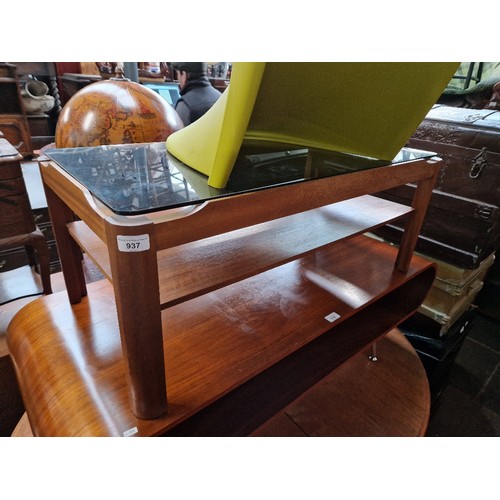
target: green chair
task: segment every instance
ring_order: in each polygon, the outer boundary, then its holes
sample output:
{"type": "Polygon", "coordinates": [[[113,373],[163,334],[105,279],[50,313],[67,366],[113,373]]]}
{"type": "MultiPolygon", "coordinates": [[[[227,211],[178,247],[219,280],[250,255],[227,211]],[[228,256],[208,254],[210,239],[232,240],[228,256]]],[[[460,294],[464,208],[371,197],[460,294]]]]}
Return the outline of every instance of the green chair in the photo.
{"type": "Polygon", "coordinates": [[[208,185],[217,188],[225,187],[238,153],[243,142],[256,141],[279,146],[317,148],[372,157],[385,160],[392,160],[424,118],[426,114],[439,97],[458,67],[459,63],[417,62],[340,62],[326,63],[275,62],[271,63],[234,63],[229,87],[211,109],[197,121],[169,136],[166,142],[167,151],[183,163],[208,176],[208,185]]]}

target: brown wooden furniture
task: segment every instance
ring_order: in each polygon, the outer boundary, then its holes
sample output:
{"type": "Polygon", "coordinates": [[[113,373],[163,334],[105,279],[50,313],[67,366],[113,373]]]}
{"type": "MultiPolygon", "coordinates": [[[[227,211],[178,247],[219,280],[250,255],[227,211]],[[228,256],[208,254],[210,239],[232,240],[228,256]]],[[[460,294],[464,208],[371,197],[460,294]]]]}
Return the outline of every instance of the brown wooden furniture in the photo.
{"type": "MultiPolygon", "coordinates": [[[[1,207],[0,216],[0,251],[22,247],[26,248],[29,264],[33,266],[38,265],[39,272],[43,287],[43,293],[51,293],[49,260],[50,261],[47,240],[35,223],[21,168],[20,162],[23,158],[11,144],[4,138],[0,138],[0,203],[1,207]]],[[[2,267],[6,261],[2,261],[2,267]]]]}
{"type": "MultiPolygon", "coordinates": [[[[0,358],[9,355],[6,340],[6,336],[9,323],[18,311],[27,304],[35,300],[40,293],[31,295],[26,295],[26,290],[39,285],[39,281],[34,283],[33,277],[24,272],[24,268],[20,268],[19,272],[13,273],[13,279],[8,281],[9,290],[12,296],[22,297],[1,305],[0,312],[0,358]]],[[[101,274],[84,254],[84,272],[88,283],[104,279],[101,274]]],[[[51,288],[54,293],[61,291],[65,291],[65,287],[62,272],[51,274],[51,288]]],[[[3,279],[0,279],[0,295],[2,295],[4,282],[3,279]]]]}
{"type": "Polygon", "coordinates": [[[12,433],[12,437],[34,437],[28,418],[26,413],[24,413],[12,433]]]}
{"type": "MultiPolygon", "coordinates": [[[[430,396],[426,373],[416,352],[400,331],[395,329],[377,340],[376,349],[378,362],[370,361],[371,351],[370,347],[363,350],[339,367],[250,434],[259,437],[304,437],[405,437],[425,435],[430,412],[430,396]]],[[[20,424],[19,432],[23,432],[20,424]]],[[[29,434],[32,430],[26,429],[29,434]]]]}
{"type": "MultiPolygon", "coordinates": [[[[52,225],[49,214],[42,181],[39,169],[38,163],[34,161],[21,163],[22,175],[28,196],[32,214],[36,225],[45,238],[49,249],[50,261],[49,265],[51,274],[59,272],[61,268],[55,240],[52,229],[52,225]]],[[[0,261],[3,265],[1,268],[2,272],[12,271],[30,265],[30,260],[25,248],[26,247],[19,246],[0,251],[0,261]]]]}
{"type": "MultiPolygon", "coordinates": [[[[394,329],[377,341],[377,352],[380,362],[375,363],[370,360],[371,348],[364,349],[308,390],[296,400],[251,433],[253,437],[323,437],[342,436],[349,437],[370,436],[398,436],[402,437],[421,436],[425,434],[430,412],[430,396],[426,373],[416,352],[400,331],[394,329]]],[[[12,437],[32,437],[33,433],[26,412],[13,431],[12,437]]]]}
{"type": "MultiPolygon", "coordinates": [[[[426,158],[388,165],[233,195],[213,198],[203,203],[130,217],[115,214],[92,196],[88,190],[53,161],[41,161],[41,169],[71,305],[63,303],[59,296],[47,296],[30,304],[11,322],[8,339],[32,427],[35,435],[158,435],[166,432],[246,434],[338,366],[414,312],[424,298],[434,278],[434,266],[412,254],[440,161],[426,158]],[[361,234],[405,214],[408,218],[405,235],[399,250],[361,234]],[[406,207],[365,195],[407,182],[418,183],[413,207],[406,207]],[[80,248],[85,249],[111,283],[92,284],[87,290],[83,277],[80,248]],[[228,418],[227,408],[246,409],[240,417],[228,418]],[[218,422],[224,430],[206,429],[207,422],[218,422]],[[51,378],[44,383],[39,382],[50,365],[51,378]],[[146,251],[130,251],[145,243],[146,251]],[[73,212],[82,220],[75,223],[73,212]]],[[[330,153],[309,152],[309,171],[330,158],[330,153]]]]}
{"type": "Polygon", "coordinates": [[[57,120],[62,108],[61,98],[57,78],[57,63],[51,62],[13,62],[17,68],[18,79],[21,86],[25,85],[28,80],[32,77],[47,84],[49,88],[49,95],[54,97],[54,106],[48,113],[26,114],[27,121],[33,150],[35,151],[53,142],[54,142],[55,130],[57,120]]]}
{"type": "MultiPolygon", "coordinates": [[[[353,315],[354,310],[305,278],[294,262],[259,277],[164,310],[162,314],[162,324],[164,328],[165,372],[168,382],[169,406],[167,414],[155,419],[139,419],[131,412],[127,385],[127,367],[122,352],[112,287],[106,280],[88,285],[89,295],[78,304],[71,306],[63,294],[57,293],[32,301],[9,324],[8,344],[33,432],[38,436],[89,436],[124,435],[153,436],[168,433],[172,435],[245,435],[260,425],[368,343],[374,341],[403,315],[413,311],[424,295],[434,276],[429,264],[417,259],[407,277],[393,271],[395,249],[361,235],[344,249],[323,253],[316,256],[330,262],[327,272],[336,271],[335,260],[340,258],[343,265],[352,265],[358,270],[354,283],[364,283],[364,274],[368,272],[373,280],[370,285],[377,298],[389,287],[392,292],[353,315]],[[326,319],[333,306],[346,319],[333,329],[326,319]],[[367,256],[372,262],[368,269],[363,264],[367,256]],[[251,296],[258,296],[263,302],[251,302],[251,296]]],[[[300,262],[300,266],[315,266],[315,256],[300,262]]]]}
{"type": "Polygon", "coordinates": [[[98,74],[84,74],[70,73],[66,73],[61,76],[61,80],[63,88],[67,95],[71,97],[83,88],[88,85],[102,80],[102,77],[98,74]]]}
{"type": "Polygon", "coordinates": [[[0,63],[0,129],[3,133],[6,139],[24,156],[30,156],[32,153],[32,148],[28,124],[20,92],[19,82],[17,74],[17,69],[15,65],[7,63],[0,63]]]}

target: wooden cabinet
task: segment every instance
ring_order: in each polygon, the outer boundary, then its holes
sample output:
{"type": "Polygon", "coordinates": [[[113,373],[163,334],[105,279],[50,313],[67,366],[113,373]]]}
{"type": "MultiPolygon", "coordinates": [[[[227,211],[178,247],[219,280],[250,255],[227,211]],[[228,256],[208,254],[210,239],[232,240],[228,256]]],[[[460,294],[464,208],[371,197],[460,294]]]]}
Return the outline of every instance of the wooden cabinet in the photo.
{"type": "Polygon", "coordinates": [[[0,63],[0,131],[2,131],[6,139],[24,156],[30,156],[32,153],[32,147],[28,124],[20,92],[16,66],[8,63],[0,63]]]}

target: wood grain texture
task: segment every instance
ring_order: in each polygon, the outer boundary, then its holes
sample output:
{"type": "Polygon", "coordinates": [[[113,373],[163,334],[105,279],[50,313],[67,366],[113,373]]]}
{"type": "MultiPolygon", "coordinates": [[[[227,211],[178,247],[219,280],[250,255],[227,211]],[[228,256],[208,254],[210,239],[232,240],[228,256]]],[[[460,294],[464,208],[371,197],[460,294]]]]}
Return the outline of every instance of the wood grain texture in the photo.
{"type": "MultiPolygon", "coordinates": [[[[118,277],[114,284],[114,295],[118,316],[121,342],[126,368],[132,411],[139,418],[153,419],[167,412],[167,403],[161,315],[160,309],[159,278],[157,262],[151,255],[156,256],[155,240],[151,237],[149,252],[123,252],[118,249],[118,237],[137,234],[135,226],[125,228],[107,224],[106,231],[110,259],[111,275],[118,277]]],[[[140,234],[150,234],[152,223],[148,226],[140,226],[140,234]]]]}
{"type": "Polygon", "coordinates": [[[89,295],[72,307],[63,294],[53,294],[30,303],[14,318],[9,327],[8,343],[33,431],[35,435],[120,435],[136,427],[138,436],[159,435],[176,426],[276,363],[329,331],[339,348],[330,355],[340,364],[414,311],[419,306],[434,278],[434,268],[422,258],[414,257],[407,275],[393,270],[397,249],[360,235],[341,246],[335,245],[308,257],[163,311],[163,344],[169,399],[168,414],[153,420],[137,419],[130,410],[125,366],[122,353],[114,299],[111,286],[106,281],[89,284],[89,295]],[[306,271],[320,272],[335,285],[327,289],[310,280],[306,271]],[[335,327],[324,318],[333,312],[340,314],[335,327]],[[356,304],[348,304],[342,292],[346,287],[356,304]]]}
{"type": "MultiPolygon", "coordinates": [[[[75,379],[64,405],[40,404],[52,419],[28,411],[35,433],[90,433],[121,435],[129,428],[138,428],[137,435],[152,435],[165,432],[331,329],[325,317],[339,315],[334,321],[342,345],[334,357],[337,365],[419,307],[435,272],[422,261],[414,267],[412,237],[407,240],[397,260],[400,272],[394,271],[395,255],[366,240],[348,239],[340,246],[327,243],[338,236],[327,235],[340,220],[325,225],[320,207],[406,183],[434,179],[438,162],[422,160],[274,187],[271,194],[266,190],[210,200],[186,211],[125,218],[99,209],[85,188],[52,163],[40,163],[53,222],[70,300],[76,306],[65,311],[45,333],[62,349],[58,358],[75,379]],[[133,414],[108,412],[92,395],[104,392],[90,388],[81,372],[94,363],[90,358],[76,368],[69,361],[76,357],[58,337],[73,313],[80,320],[88,317],[88,308],[103,312],[94,297],[85,298],[86,288],[82,277],[79,248],[67,227],[74,211],[106,245],[118,319],[114,327],[116,370],[107,375],[113,387],[121,379],[120,391],[110,391],[112,409],[128,407],[123,384],[128,385],[133,414]],[[151,243],[151,252],[128,253],[117,250],[117,237],[145,235],[151,243]],[[89,408],[83,428],[63,412],[64,407],[79,414],[78,408],[89,408]],[[164,408],[164,369],[169,389],[169,414],[149,421],[137,417],[156,417],[164,408]],[[217,244],[228,237],[225,254],[239,250],[244,258],[227,260],[217,244]],[[175,276],[159,277],[158,251],[175,276]],[[374,316],[374,320],[366,333],[359,332],[360,323],[374,316]],[[231,235],[219,235],[253,226],[231,242],[231,235]],[[161,312],[160,289],[167,298],[164,304],[177,304],[161,312]],[[314,219],[304,220],[304,211],[317,210],[314,219]],[[207,249],[201,249],[208,238],[220,240],[207,249]],[[283,218],[299,221],[287,228],[283,218]],[[203,359],[210,359],[210,368],[203,369],[203,359]],[[171,248],[190,243],[182,252],[171,248]],[[214,275],[206,281],[203,273],[208,260],[207,275],[214,275]],[[263,223],[267,224],[270,231],[259,232],[263,223]],[[307,225],[320,225],[307,234],[307,225]],[[314,247],[327,245],[319,251],[312,254],[314,247]],[[304,243],[296,235],[305,231],[304,243]],[[280,247],[279,235],[288,243],[280,247]],[[178,284],[181,291],[169,295],[178,284]],[[169,374],[170,365],[178,368],[169,374]],[[76,393],[80,396],[72,405],[76,393]]],[[[412,235],[417,232],[430,182],[423,183],[414,207],[417,212],[410,225],[412,235]]],[[[27,318],[12,326],[14,347],[20,336],[13,332],[34,328],[27,318]]],[[[47,314],[46,304],[31,311],[41,325],[47,314]]],[[[74,335],[87,336],[96,323],[92,320],[74,335]]],[[[359,227],[342,238],[350,237],[364,229],[359,227]]],[[[28,365],[18,371],[28,378],[28,365]]],[[[32,397],[45,398],[43,390],[32,397]]]]}
{"type": "MultiPolygon", "coordinates": [[[[265,223],[157,252],[160,290],[160,305],[164,308],[180,303],[291,261],[324,246],[361,233],[409,213],[411,209],[405,206],[388,202],[372,196],[364,196],[265,223]],[[201,272],[192,272],[197,268],[201,272]]],[[[108,278],[112,276],[109,260],[109,252],[105,244],[81,221],[68,224],[70,234],[89,255],[108,278]]],[[[141,232],[146,232],[146,226],[141,226],[141,232]]]]}
{"type": "Polygon", "coordinates": [[[55,239],[60,259],[67,291],[69,299],[71,303],[78,303],[82,297],[86,295],[86,289],[82,263],[83,254],[80,248],[70,236],[67,228],[67,224],[75,219],[74,215],[72,211],[52,189],[45,185],[45,191],[55,239]]]}
{"type": "Polygon", "coordinates": [[[157,245],[159,249],[168,248],[279,218],[368,194],[374,193],[409,182],[417,182],[424,179],[434,178],[439,167],[437,161],[420,160],[411,162],[353,172],[346,174],[312,180],[307,182],[277,186],[272,188],[272,193],[267,189],[224,198],[217,198],[200,205],[199,209],[189,213],[186,217],[164,222],[156,233],[157,245]],[[190,226],[190,231],[185,231],[186,225],[190,226]]]}
{"type": "MultiPolygon", "coordinates": [[[[252,432],[250,436],[261,437],[408,437],[425,435],[430,413],[430,393],[426,373],[416,352],[400,331],[393,329],[377,341],[377,349],[378,361],[374,363],[368,359],[372,347],[365,348],[344,364],[336,369],[252,432]]],[[[12,436],[23,437],[34,436],[25,413],[14,431],[12,436]]]]}
{"type": "Polygon", "coordinates": [[[19,421],[19,422],[16,426],[12,434],[12,437],[34,437],[29,421],[29,420],[26,413],[25,412],[19,421]]]}
{"type": "Polygon", "coordinates": [[[338,368],[253,432],[252,436],[266,437],[270,436],[353,437],[408,437],[425,435],[430,413],[430,392],[425,371],[417,354],[401,332],[394,329],[377,341],[377,362],[370,361],[368,357],[371,352],[371,347],[366,348],[338,368]]]}
{"type": "MultiPolygon", "coordinates": [[[[2,288],[8,285],[9,296],[17,297],[22,296],[22,297],[1,305],[0,310],[0,358],[9,354],[6,341],[7,329],[10,322],[20,309],[30,302],[37,299],[43,292],[39,275],[32,269],[28,265],[3,274],[9,274],[8,278],[5,283],[0,278],[0,296],[4,296],[2,288]],[[34,293],[30,296],[23,296],[27,290],[34,293]]],[[[85,275],[88,282],[98,281],[102,278],[92,264],[86,255],[84,255],[83,266],[85,275]]],[[[51,284],[53,292],[66,291],[62,272],[51,274],[51,284]]]]}
{"type": "MultiPolygon", "coordinates": [[[[415,209],[411,214],[406,224],[400,245],[400,250],[396,262],[396,268],[405,273],[416,245],[431,197],[433,188],[438,172],[437,168],[432,176],[418,181],[411,205],[415,209]]],[[[435,166],[437,167],[441,160],[435,162],[435,166]]]]}

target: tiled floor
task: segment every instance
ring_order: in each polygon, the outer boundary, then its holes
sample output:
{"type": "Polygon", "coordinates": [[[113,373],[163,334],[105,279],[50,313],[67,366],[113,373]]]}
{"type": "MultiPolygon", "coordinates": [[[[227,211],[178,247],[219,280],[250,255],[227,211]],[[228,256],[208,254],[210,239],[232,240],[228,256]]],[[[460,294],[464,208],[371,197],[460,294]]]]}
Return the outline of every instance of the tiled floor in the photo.
{"type": "Polygon", "coordinates": [[[491,436],[500,436],[500,323],[480,313],[475,318],[473,325],[464,342],[450,371],[448,384],[442,393],[438,405],[433,409],[426,436],[474,437],[491,436]]]}

